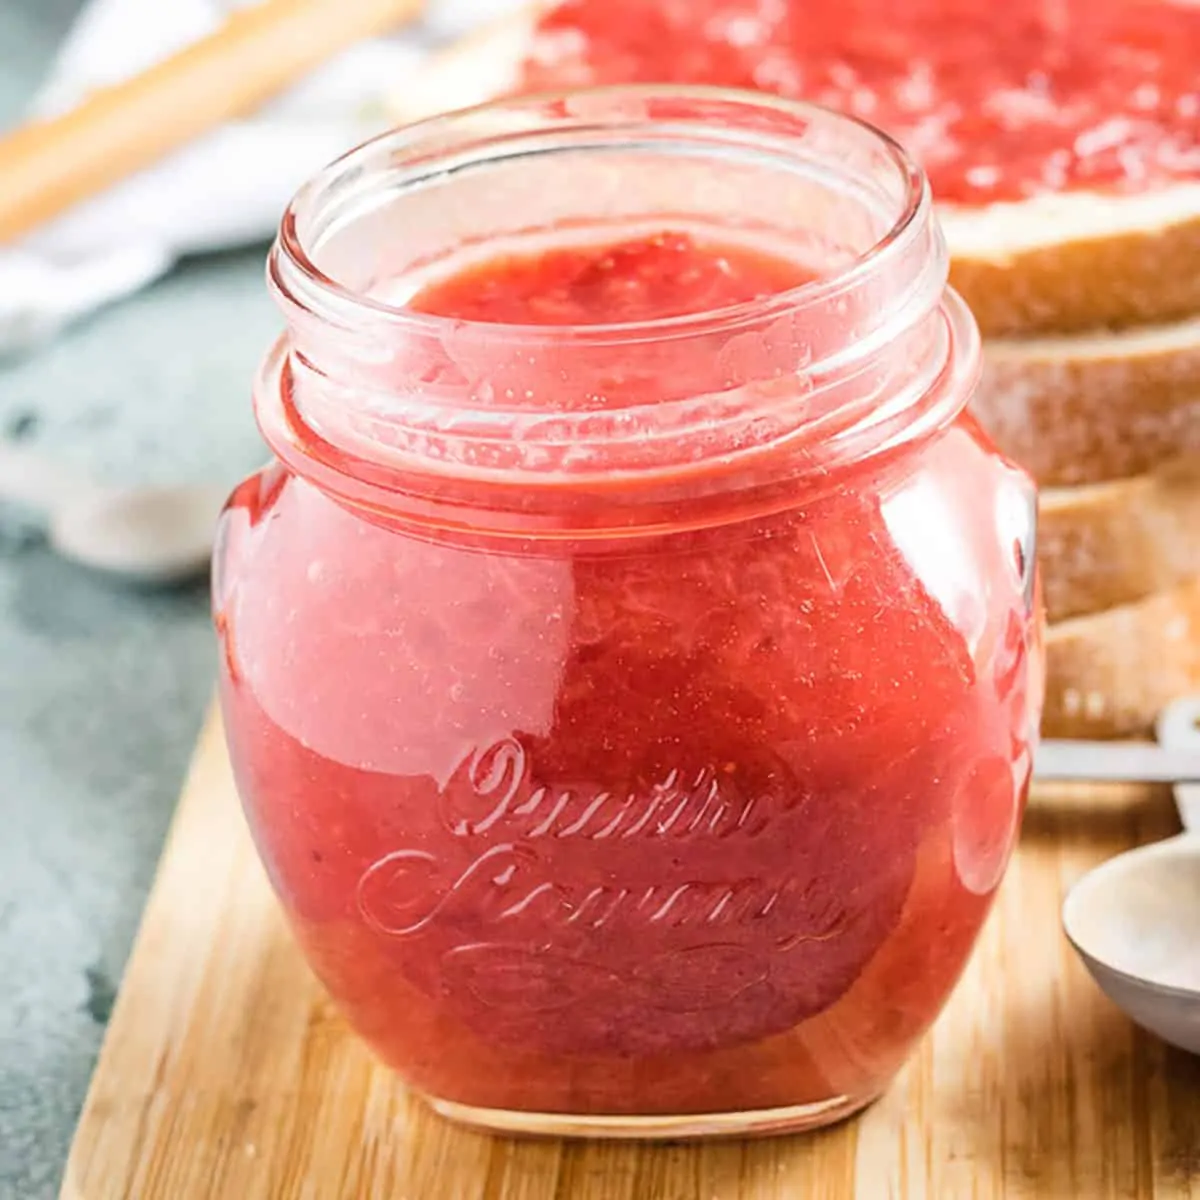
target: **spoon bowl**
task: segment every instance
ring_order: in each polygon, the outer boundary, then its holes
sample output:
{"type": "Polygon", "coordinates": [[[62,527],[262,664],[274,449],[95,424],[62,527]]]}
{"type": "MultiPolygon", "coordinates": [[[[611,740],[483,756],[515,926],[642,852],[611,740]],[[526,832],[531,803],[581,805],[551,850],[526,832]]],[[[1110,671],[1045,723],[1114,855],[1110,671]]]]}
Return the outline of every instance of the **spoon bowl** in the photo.
{"type": "Polygon", "coordinates": [[[1175,1046],[1200,1055],[1200,834],[1186,834],[1124,853],[1088,873],[1070,891],[1063,906],[1063,925],[1067,936],[1101,990],[1136,1023],[1175,1046]]]}
{"type": "Polygon", "coordinates": [[[100,492],[81,498],[55,512],[49,526],[50,543],[58,553],[85,566],[143,584],[166,585],[192,579],[208,569],[218,517],[227,495],[226,488],[202,484],[133,488],[100,492]]]}
{"type": "MultiPolygon", "coordinates": [[[[1174,793],[1184,833],[1161,842],[1127,851],[1085,874],[1068,893],[1062,909],[1063,928],[1068,938],[1101,990],[1139,1025],[1177,1047],[1200,1055],[1200,783],[1176,783],[1174,793]]],[[[1156,725],[1161,745],[1177,751],[1200,752],[1200,697],[1189,697],[1167,706],[1156,725]]]]}
{"type": "Polygon", "coordinates": [[[196,484],[103,486],[70,467],[23,446],[15,446],[0,439],[0,499],[44,516],[50,545],[62,558],[137,584],[168,586],[199,577],[209,568],[217,520],[229,492],[228,486],[205,482],[196,484]]]}

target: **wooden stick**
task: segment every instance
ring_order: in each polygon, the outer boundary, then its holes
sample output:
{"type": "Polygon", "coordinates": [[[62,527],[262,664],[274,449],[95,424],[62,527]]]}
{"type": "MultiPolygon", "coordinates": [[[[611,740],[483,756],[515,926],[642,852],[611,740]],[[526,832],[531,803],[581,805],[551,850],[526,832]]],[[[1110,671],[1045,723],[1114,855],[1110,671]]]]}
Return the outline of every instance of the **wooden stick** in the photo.
{"type": "Polygon", "coordinates": [[[147,165],[210,128],[252,110],[318,64],[361,39],[376,35],[417,16],[422,0],[262,0],[258,5],[237,11],[215,32],[131,79],[96,92],[80,106],[59,117],[27,123],[0,140],[0,243],[8,242],[147,165]]]}

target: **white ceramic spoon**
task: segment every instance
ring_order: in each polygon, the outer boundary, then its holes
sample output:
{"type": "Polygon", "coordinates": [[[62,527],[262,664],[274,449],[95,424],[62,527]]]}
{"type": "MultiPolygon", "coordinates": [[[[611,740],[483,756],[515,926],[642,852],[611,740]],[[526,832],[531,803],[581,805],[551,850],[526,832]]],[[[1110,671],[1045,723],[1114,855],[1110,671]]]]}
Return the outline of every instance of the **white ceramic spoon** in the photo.
{"type": "MultiPolygon", "coordinates": [[[[1162,842],[1128,851],[1089,872],[1068,892],[1062,914],[1065,932],[1100,988],[1137,1023],[1176,1046],[1200,1055],[1200,787],[1194,770],[1175,776],[1193,781],[1176,783],[1174,791],[1184,833],[1162,842]]],[[[1158,723],[1159,744],[1169,752],[1200,755],[1200,697],[1191,697],[1167,707],[1158,723]]]]}
{"type": "Polygon", "coordinates": [[[211,557],[216,521],[229,489],[215,484],[103,487],[27,449],[0,443],[0,498],[43,514],[51,547],[63,558],[137,583],[172,584],[191,579],[207,571],[211,557]]]}

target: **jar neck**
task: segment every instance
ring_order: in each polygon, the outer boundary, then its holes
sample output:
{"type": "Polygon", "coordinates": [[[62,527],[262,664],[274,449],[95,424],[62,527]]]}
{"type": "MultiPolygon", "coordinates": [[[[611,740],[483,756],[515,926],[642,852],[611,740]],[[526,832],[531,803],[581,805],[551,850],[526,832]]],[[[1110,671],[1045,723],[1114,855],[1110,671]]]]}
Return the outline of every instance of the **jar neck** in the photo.
{"type": "Polygon", "coordinates": [[[288,321],[287,337],[265,366],[259,389],[259,420],[276,453],[323,488],[379,509],[485,510],[492,520],[578,522],[589,497],[609,496],[606,520],[622,527],[653,523],[683,496],[698,514],[798,477],[824,478],[920,439],[954,418],[970,394],[979,357],[974,324],[946,287],[947,258],[922,176],[889,140],[862,125],[813,107],[731,91],[636,87],[506,102],[401,130],[354,151],[303,189],[288,211],[270,258],[269,279],[288,321]],[[405,302],[430,279],[496,255],[626,237],[666,229],[803,262],[815,280],[774,296],[714,311],[633,324],[542,327],[465,322],[416,313],[405,302]]]}

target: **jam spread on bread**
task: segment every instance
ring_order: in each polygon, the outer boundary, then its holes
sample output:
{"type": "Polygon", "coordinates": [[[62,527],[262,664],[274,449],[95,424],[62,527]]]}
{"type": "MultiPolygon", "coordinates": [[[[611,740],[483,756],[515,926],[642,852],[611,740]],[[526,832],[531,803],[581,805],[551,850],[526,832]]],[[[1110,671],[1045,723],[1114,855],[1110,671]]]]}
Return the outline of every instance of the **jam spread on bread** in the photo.
{"type": "Polygon", "coordinates": [[[1184,0],[824,0],[565,0],[543,18],[522,81],[530,89],[626,82],[706,83],[753,88],[816,102],[862,119],[895,136],[923,165],[939,200],[975,206],[1067,189],[1137,191],[1200,177],[1200,4],[1184,0]]]}

